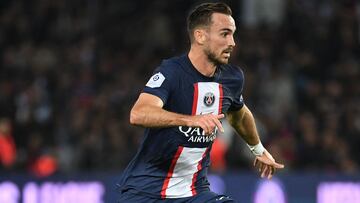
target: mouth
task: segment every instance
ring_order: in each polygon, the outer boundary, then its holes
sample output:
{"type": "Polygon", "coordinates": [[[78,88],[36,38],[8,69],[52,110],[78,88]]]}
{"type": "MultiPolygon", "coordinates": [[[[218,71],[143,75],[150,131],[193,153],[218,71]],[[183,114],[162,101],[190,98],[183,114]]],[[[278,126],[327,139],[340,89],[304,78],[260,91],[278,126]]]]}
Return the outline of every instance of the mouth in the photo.
{"type": "Polygon", "coordinates": [[[224,52],[223,55],[227,58],[231,57],[230,56],[230,53],[228,52],[224,52]]]}
{"type": "Polygon", "coordinates": [[[227,58],[230,57],[232,50],[233,49],[227,49],[223,51],[223,53],[227,58]]]}

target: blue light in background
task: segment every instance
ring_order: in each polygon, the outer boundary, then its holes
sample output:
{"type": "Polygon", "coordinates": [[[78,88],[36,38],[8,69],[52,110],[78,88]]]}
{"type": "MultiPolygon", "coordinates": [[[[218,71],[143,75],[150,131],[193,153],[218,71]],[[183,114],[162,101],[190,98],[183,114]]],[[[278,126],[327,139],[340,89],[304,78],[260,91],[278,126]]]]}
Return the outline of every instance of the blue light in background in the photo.
{"type": "Polygon", "coordinates": [[[322,182],[324,183],[320,183],[317,189],[317,203],[359,203],[360,201],[360,183],[346,182],[322,182]]]}
{"type": "Polygon", "coordinates": [[[262,180],[259,184],[255,193],[254,202],[255,203],[286,203],[286,196],[284,191],[283,188],[278,180],[274,179],[272,180],[262,180]]]}

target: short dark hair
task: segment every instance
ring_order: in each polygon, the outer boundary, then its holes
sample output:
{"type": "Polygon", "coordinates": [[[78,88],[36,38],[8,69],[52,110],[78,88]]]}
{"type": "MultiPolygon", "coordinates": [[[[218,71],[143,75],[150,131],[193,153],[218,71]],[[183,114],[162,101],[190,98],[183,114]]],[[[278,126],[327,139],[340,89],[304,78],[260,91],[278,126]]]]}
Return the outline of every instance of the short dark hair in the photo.
{"type": "Polygon", "coordinates": [[[211,24],[212,16],[213,13],[220,13],[228,15],[232,15],[232,13],[231,9],[227,4],[220,2],[216,3],[204,3],[197,6],[192,10],[190,12],[187,18],[187,28],[191,43],[194,39],[193,33],[195,29],[196,28],[200,26],[208,26],[211,24]]]}

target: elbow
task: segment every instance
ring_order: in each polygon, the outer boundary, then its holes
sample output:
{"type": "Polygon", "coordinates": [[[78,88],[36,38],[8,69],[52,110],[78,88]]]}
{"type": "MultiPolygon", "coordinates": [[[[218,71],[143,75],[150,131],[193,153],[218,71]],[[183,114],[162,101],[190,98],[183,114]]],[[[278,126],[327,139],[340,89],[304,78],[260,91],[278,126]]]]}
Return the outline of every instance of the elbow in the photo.
{"type": "Polygon", "coordinates": [[[133,108],[130,113],[130,118],[129,120],[131,125],[140,125],[141,122],[139,121],[141,121],[140,114],[141,113],[137,112],[139,111],[133,108]]]}

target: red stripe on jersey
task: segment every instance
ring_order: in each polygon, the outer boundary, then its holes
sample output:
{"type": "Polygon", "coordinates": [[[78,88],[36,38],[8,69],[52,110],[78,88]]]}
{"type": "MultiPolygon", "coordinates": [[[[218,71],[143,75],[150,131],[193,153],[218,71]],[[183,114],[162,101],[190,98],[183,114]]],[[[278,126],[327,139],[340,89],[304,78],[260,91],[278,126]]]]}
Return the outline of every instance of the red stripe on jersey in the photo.
{"type": "Polygon", "coordinates": [[[202,158],[198,163],[197,168],[197,172],[195,173],[194,173],[191,186],[191,190],[193,195],[196,195],[197,193],[195,186],[196,178],[197,180],[198,173],[202,168],[202,165],[201,164],[208,151],[209,148],[207,148],[202,156],[202,158]]]}
{"type": "Polygon", "coordinates": [[[192,111],[192,115],[196,115],[197,108],[198,98],[198,83],[194,84],[194,91],[193,102],[192,111]]]}
{"type": "Polygon", "coordinates": [[[176,163],[183,149],[183,146],[179,146],[176,153],[175,154],[173,158],[169,169],[166,177],[163,184],[161,192],[161,198],[164,199],[166,198],[166,191],[171,177],[172,177],[176,163]]]}
{"type": "Polygon", "coordinates": [[[219,101],[218,114],[221,114],[222,108],[223,93],[223,89],[222,84],[219,84],[219,101]]]}

